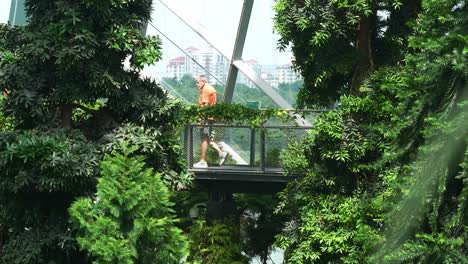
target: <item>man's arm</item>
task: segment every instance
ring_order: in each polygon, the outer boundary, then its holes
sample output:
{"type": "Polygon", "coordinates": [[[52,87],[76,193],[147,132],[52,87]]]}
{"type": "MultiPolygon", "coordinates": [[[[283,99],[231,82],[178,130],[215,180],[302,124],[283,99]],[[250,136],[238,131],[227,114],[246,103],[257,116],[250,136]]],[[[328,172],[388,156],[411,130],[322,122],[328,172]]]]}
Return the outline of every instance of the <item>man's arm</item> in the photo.
{"type": "Polygon", "coordinates": [[[213,92],[209,94],[208,103],[210,105],[215,105],[217,101],[217,95],[216,91],[213,91],[213,92]]]}

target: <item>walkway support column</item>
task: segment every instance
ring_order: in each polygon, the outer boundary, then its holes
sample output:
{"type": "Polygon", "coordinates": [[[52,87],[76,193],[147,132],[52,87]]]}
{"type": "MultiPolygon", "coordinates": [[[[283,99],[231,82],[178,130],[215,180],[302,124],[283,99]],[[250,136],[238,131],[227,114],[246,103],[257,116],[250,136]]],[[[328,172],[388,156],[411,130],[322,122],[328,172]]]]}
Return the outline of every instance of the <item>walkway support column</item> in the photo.
{"type": "Polygon", "coordinates": [[[237,220],[238,216],[237,205],[234,199],[233,192],[223,192],[211,191],[209,194],[209,201],[207,202],[206,221],[211,222],[217,220],[223,220],[226,218],[231,217],[237,220]]]}

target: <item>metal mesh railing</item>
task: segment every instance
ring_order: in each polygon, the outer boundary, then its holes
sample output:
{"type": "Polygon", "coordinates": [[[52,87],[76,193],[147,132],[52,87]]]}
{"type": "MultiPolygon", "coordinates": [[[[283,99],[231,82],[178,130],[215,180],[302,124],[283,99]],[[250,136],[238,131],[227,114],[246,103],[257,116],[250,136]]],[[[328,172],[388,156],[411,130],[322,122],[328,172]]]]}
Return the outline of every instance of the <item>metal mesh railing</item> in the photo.
{"type": "MultiPolygon", "coordinates": [[[[230,154],[223,166],[218,166],[219,160],[218,154],[212,147],[208,147],[206,158],[209,168],[224,169],[230,169],[235,166],[247,167],[256,170],[264,171],[270,169],[277,169],[281,168],[280,157],[281,153],[286,150],[289,143],[293,141],[298,141],[307,134],[307,130],[312,127],[286,126],[265,126],[254,128],[248,126],[238,125],[211,124],[211,131],[213,131],[211,141],[216,143],[222,150],[230,154]]],[[[189,124],[185,126],[184,139],[184,148],[187,164],[189,168],[193,168],[193,164],[200,160],[201,146],[201,136],[200,132],[201,124],[189,124]]]]}

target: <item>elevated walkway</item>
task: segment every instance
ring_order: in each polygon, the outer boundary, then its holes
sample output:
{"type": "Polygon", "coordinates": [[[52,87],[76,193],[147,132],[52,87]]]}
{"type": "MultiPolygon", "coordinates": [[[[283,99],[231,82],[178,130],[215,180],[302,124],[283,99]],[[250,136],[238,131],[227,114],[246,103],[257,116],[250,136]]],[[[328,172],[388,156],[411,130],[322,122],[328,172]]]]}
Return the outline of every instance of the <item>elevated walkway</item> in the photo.
{"type": "Polygon", "coordinates": [[[294,180],[295,176],[285,175],[280,165],[280,155],[287,147],[290,142],[300,140],[311,127],[287,125],[272,125],[253,128],[248,126],[238,125],[213,124],[214,140],[224,151],[229,153],[229,157],[222,166],[218,165],[217,151],[207,152],[208,168],[194,168],[193,164],[199,161],[201,143],[199,131],[200,124],[190,124],[185,126],[184,139],[184,149],[187,164],[190,172],[192,172],[199,187],[205,188],[211,191],[228,192],[267,193],[275,193],[281,191],[289,181],[294,180]]]}

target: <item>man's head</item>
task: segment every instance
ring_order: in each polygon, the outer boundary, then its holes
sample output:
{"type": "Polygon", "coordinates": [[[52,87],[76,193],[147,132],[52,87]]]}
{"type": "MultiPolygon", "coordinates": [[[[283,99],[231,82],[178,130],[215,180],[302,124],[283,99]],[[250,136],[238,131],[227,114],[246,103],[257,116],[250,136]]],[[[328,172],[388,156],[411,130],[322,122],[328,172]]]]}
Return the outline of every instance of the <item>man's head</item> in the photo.
{"type": "Polygon", "coordinates": [[[197,85],[200,89],[204,86],[207,81],[206,77],[204,75],[200,75],[199,77],[198,75],[197,82],[196,80],[197,85]]]}

